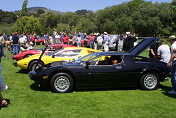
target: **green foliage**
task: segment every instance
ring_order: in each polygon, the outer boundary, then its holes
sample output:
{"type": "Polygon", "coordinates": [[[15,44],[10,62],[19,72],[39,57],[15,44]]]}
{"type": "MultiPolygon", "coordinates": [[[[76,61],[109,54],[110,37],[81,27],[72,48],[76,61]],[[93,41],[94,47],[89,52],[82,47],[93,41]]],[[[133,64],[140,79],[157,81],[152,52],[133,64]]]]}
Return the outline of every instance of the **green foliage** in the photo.
{"type": "Polygon", "coordinates": [[[21,12],[20,13],[20,17],[26,16],[27,14],[27,8],[28,0],[24,0],[21,12]]]}
{"type": "Polygon", "coordinates": [[[70,26],[67,24],[60,23],[58,24],[57,25],[56,30],[59,32],[65,32],[69,33],[70,29],[70,26]]]}
{"type": "Polygon", "coordinates": [[[45,13],[46,12],[42,9],[38,9],[37,14],[40,15],[45,13]]]}
{"type": "Polygon", "coordinates": [[[50,30],[57,26],[58,22],[58,18],[60,17],[53,12],[47,12],[49,13],[41,14],[41,16],[39,18],[41,26],[42,26],[42,31],[48,32],[49,31],[50,33],[50,30]]]}
{"type": "Polygon", "coordinates": [[[5,33],[9,35],[13,32],[14,32],[14,24],[1,24],[0,27],[0,31],[1,33],[5,33]]]}
{"type": "Polygon", "coordinates": [[[40,33],[41,31],[41,25],[38,18],[34,18],[33,16],[27,17],[29,16],[25,16],[23,17],[18,19],[15,25],[15,31],[17,31],[19,33],[34,33],[32,32],[40,33]]]}
{"type": "Polygon", "coordinates": [[[79,16],[86,15],[87,12],[88,14],[88,11],[84,9],[80,10],[77,10],[75,13],[79,15],[79,16]]]}
{"type": "Polygon", "coordinates": [[[15,13],[11,12],[6,12],[8,11],[5,12],[0,9],[0,24],[6,23],[9,24],[14,23],[17,19],[17,17],[15,13]]]}
{"type": "MultiPolygon", "coordinates": [[[[75,13],[67,12],[57,16],[55,12],[51,12],[43,13],[48,9],[38,8],[38,12],[27,13],[26,8],[28,0],[24,0],[22,9],[20,13],[26,16],[31,16],[39,18],[40,23],[42,28],[36,30],[44,33],[49,32],[47,33],[52,33],[54,28],[58,27],[57,24],[61,25],[61,30],[65,30],[68,29],[73,30],[79,32],[88,32],[86,33],[95,32],[99,32],[101,33],[105,31],[111,34],[125,33],[127,31],[134,32],[140,36],[144,37],[149,35],[150,37],[155,36],[164,35],[168,36],[176,33],[176,0],[174,0],[170,3],[160,3],[156,2],[156,3],[149,2],[142,0],[134,0],[110,7],[106,7],[105,9],[101,10],[95,12],[86,10],[77,10],[75,13]],[[69,27],[63,28],[63,24],[69,25],[69,27]]],[[[17,20],[16,14],[21,15],[18,13],[3,12],[1,9],[0,12],[0,24],[5,23],[13,23],[17,20]]],[[[22,25],[20,30],[26,29],[22,25]]]]}
{"type": "Polygon", "coordinates": [[[68,12],[66,13],[62,15],[61,14],[60,23],[67,24],[69,24],[70,27],[75,27],[76,26],[78,21],[79,21],[79,17],[76,13],[68,12]]]}
{"type": "Polygon", "coordinates": [[[84,17],[79,20],[81,21],[79,21],[77,26],[73,29],[71,30],[78,32],[84,32],[89,34],[95,31],[96,27],[94,23],[90,21],[90,19],[84,17]]]}
{"type": "Polygon", "coordinates": [[[123,16],[122,17],[116,18],[115,21],[115,30],[117,34],[123,34],[125,30],[126,31],[133,31],[133,27],[132,29],[133,22],[131,17],[123,16]]]}

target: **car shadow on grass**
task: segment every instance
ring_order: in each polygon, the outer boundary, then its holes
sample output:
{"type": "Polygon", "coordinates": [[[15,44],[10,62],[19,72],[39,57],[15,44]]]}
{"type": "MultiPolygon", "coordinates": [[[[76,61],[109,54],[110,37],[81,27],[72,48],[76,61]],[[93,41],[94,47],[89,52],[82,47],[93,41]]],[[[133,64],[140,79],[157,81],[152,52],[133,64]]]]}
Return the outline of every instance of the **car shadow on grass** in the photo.
{"type": "Polygon", "coordinates": [[[111,91],[124,90],[128,91],[129,90],[138,90],[138,88],[132,87],[129,87],[125,88],[103,88],[89,89],[79,89],[73,90],[77,92],[82,92],[95,91],[111,91]]]}
{"type": "Polygon", "coordinates": [[[19,73],[28,74],[29,72],[29,71],[24,69],[21,69],[17,72],[15,73],[19,73]]]}
{"type": "Polygon", "coordinates": [[[169,91],[173,88],[172,87],[164,86],[165,85],[160,85],[160,88],[164,91],[162,93],[167,96],[172,98],[176,98],[176,94],[169,94],[168,91],[169,91]]]}
{"type": "Polygon", "coordinates": [[[36,83],[34,83],[30,85],[30,87],[32,90],[39,91],[50,91],[50,88],[47,86],[42,86],[36,83]]]}

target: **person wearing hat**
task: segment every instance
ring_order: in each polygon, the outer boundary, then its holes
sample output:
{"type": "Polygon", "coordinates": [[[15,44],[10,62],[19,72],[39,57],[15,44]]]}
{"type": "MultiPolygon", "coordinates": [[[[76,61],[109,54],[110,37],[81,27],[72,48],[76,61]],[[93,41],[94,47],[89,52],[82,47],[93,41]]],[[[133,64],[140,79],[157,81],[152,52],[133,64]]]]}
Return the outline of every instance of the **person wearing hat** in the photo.
{"type": "Polygon", "coordinates": [[[169,66],[167,67],[171,67],[171,78],[172,90],[167,92],[171,94],[176,94],[176,37],[174,36],[170,36],[169,39],[170,37],[170,41],[172,45],[171,46],[171,56],[169,61],[167,65],[169,66]]]}
{"type": "Polygon", "coordinates": [[[109,51],[109,41],[110,37],[108,36],[107,32],[104,32],[104,51],[109,51]]]}
{"type": "Polygon", "coordinates": [[[137,41],[136,37],[131,35],[130,32],[126,32],[127,37],[126,38],[123,43],[123,50],[127,52],[134,47],[134,42],[137,41]]]}
{"type": "Polygon", "coordinates": [[[121,35],[119,37],[121,38],[117,38],[116,42],[114,43],[116,43],[115,50],[118,51],[123,51],[123,43],[124,41],[123,34],[119,34],[121,35]]]}
{"type": "Polygon", "coordinates": [[[170,51],[170,47],[167,45],[162,43],[164,42],[161,40],[160,40],[157,42],[159,47],[158,46],[157,55],[160,60],[161,61],[167,63],[169,62],[171,56],[170,51]]]}

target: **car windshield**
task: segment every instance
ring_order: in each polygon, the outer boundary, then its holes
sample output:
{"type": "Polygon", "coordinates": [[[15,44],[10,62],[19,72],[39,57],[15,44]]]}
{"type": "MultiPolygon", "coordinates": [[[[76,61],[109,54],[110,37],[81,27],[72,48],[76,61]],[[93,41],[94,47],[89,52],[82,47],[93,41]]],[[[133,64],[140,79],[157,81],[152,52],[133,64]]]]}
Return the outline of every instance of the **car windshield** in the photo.
{"type": "Polygon", "coordinates": [[[89,61],[90,60],[96,57],[97,56],[97,52],[96,52],[94,53],[93,53],[89,55],[79,58],[75,60],[76,63],[89,61]]]}
{"type": "Polygon", "coordinates": [[[81,49],[68,49],[64,50],[61,50],[63,51],[56,53],[58,54],[54,54],[57,56],[64,57],[70,57],[79,55],[81,51],[81,49]]]}
{"type": "Polygon", "coordinates": [[[62,49],[52,52],[48,53],[47,56],[50,56],[55,54],[63,50],[64,49],[62,49]]]}

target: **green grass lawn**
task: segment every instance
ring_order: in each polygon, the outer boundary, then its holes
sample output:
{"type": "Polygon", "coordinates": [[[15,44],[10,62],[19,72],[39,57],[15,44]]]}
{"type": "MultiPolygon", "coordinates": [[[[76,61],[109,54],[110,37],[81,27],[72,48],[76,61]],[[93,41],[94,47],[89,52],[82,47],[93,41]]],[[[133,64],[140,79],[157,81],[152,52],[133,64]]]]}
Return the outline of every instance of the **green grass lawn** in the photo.
{"type": "MultiPolygon", "coordinates": [[[[63,94],[53,93],[49,90],[41,90],[37,88],[34,84],[34,82],[30,80],[26,72],[17,67],[16,68],[13,64],[15,61],[11,59],[12,55],[8,52],[7,56],[2,58],[2,68],[3,68],[2,72],[4,80],[9,88],[7,91],[2,92],[5,98],[10,100],[10,103],[7,108],[2,108],[0,111],[0,118],[176,118],[176,95],[170,95],[166,92],[171,89],[171,82],[169,81],[161,83],[161,87],[154,91],[147,91],[136,89],[125,90],[119,89],[115,90],[93,91],[95,90],[89,91],[81,91],[63,94]]],[[[34,48],[40,48],[39,46],[34,48]]]]}

